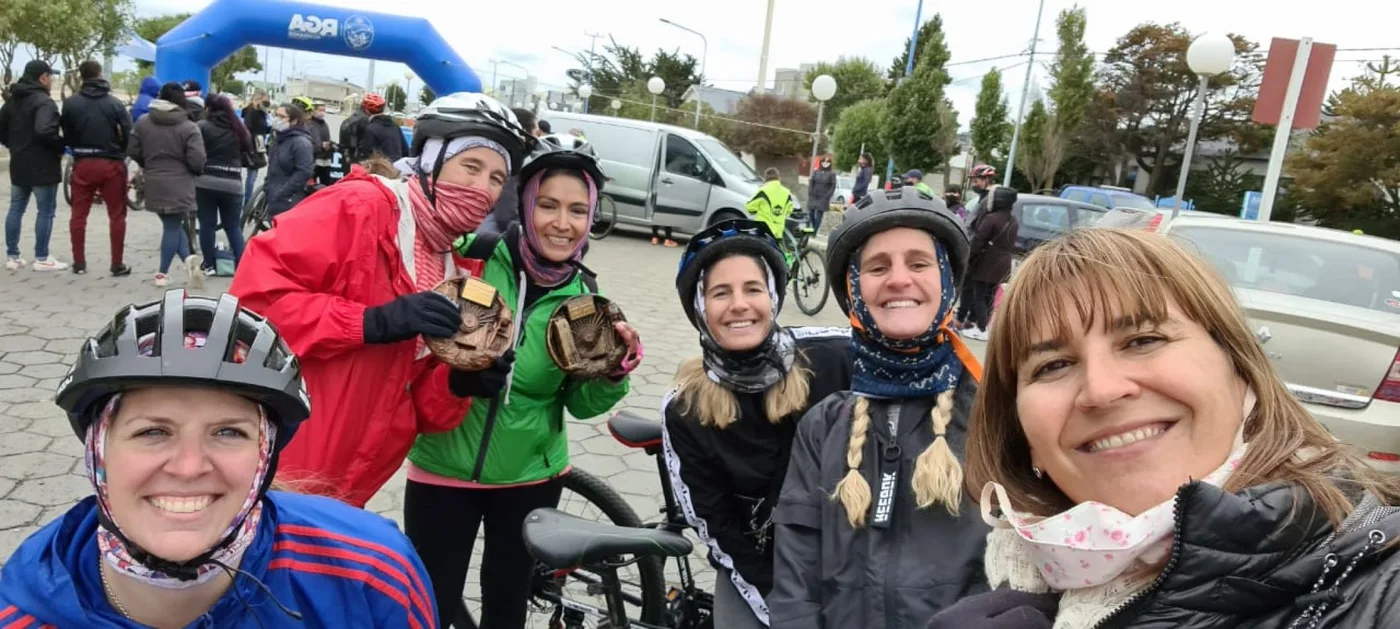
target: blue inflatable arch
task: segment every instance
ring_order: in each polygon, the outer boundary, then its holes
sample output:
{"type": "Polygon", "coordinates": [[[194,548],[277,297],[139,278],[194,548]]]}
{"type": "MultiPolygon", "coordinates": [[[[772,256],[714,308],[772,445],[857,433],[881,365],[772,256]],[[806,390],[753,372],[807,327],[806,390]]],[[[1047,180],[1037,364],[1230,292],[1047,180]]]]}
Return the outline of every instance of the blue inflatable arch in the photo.
{"type": "Polygon", "coordinates": [[[208,90],[211,68],[245,45],[256,44],[322,53],[406,63],[435,93],[481,92],[481,80],[425,19],[345,9],[305,3],[262,0],[217,0],[205,9],[169,31],[156,42],[155,75],[162,82],[196,79],[208,90]]]}

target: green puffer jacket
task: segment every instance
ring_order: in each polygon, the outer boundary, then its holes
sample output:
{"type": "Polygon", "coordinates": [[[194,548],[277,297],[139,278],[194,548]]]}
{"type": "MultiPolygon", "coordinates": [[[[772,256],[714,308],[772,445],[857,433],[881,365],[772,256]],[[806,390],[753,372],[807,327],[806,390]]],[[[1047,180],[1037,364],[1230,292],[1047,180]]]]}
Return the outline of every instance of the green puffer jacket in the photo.
{"type": "MultiPolygon", "coordinates": [[[[545,342],[547,323],[553,311],[569,297],[589,292],[578,274],[571,281],[549,292],[525,310],[522,323],[508,400],[501,400],[487,445],[487,454],[478,477],[473,478],[492,400],[474,399],[464,421],[450,432],[419,435],[408,457],[415,466],[433,474],[491,485],[510,485],[553,478],[569,465],[569,446],[564,420],[565,409],[576,418],[589,419],[607,412],[628,393],[630,386],[628,377],[616,383],[606,380],[572,381],[551,361],[545,342]]],[[[504,238],[485,265],[484,279],[499,290],[506,303],[515,309],[522,286],[504,238]]],[[[465,255],[474,235],[455,242],[457,253],[465,255]]]]}

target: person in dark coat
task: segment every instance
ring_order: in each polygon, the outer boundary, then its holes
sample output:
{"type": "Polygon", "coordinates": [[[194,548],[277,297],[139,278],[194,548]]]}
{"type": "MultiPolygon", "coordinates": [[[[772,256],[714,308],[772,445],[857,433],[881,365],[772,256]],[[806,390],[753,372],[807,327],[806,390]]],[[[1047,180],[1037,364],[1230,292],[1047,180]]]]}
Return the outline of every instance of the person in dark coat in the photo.
{"type": "Polygon", "coordinates": [[[216,244],[216,228],[221,225],[236,265],[243,253],[245,241],[241,229],[241,210],[243,206],[242,156],[253,150],[252,138],[234,112],[232,104],[226,96],[215,94],[208,99],[205,117],[198,124],[205,148],[206,162],[204,172],[196,181],[196,202],[198,221],[199,243],[206,274],[213,275],[217,271],[216,244]]]}
{"type": "Polygon", "coordinates": [[[330,179],[332,148],[333,141],[331,129],[325,119],[326,111],[326,104],[317,104],[307,122],[307,128],[311,135],[315,163],[314,170],[314,176],[319,183],[326,185],[333,183],[330,179]]]}
{"type": "Polygon", "coordinates": [[[267,151],[268,137],[271,130],[267,106],[268,99],[266,93],[258,92],[242,111],[242,121],[250,136],[254,146],[245,163],[246,174],[243,191],[243,198],[245,203],[251,199],[256,186],[258,171],[267,166],[267,151]]]}
{"type": "Polygon", "coordinates": [[[193,227],[196,208],[196,178],[204,172],[206,160],[203,138],[197,126],[189,117],[183,87],[171,81],[162,86],[159,99],[152,101],[148,115],[137,121],[127,155],[143,168],[145,175],[146,209],[159,215],[163,225],[159,270],[154,279],[156,286],[168,286],[168,274],[172,261],[178,258],[184,261],[188,275],[188,287],[202,291],[205,275],[201,269],[202,257],[191,252],[192,243],[196,240],[193,227]]]}
{"type": "Polygon", "coordinates": [[[274,217],[290,209],[307,196],[307,185],[314,173],[314,148],[311,134],[307,127],[307,112],[296,104],[284,104],[276,109],[273,116],[272,127],[276,136],[268,160],[268,171],[264,186],[269,217],[274,217]]]}
{"type": "Polygon", "coordinates": [[[139,120],[148,113],[150,102],[158,98],[161,84],[154,76],[147,76],[142,81],[139,90],[138,96],[131,108],[131,117],[134,122],[139,120]]]}
{"type": "Polygon", "coordinates": [[[190,80],[186,80],[182,85],[185,97],[185,108],[191,120],[197,123],[202,120],[204,116],[205,104],[202,85],[198,81],[190,80]]]}
{"type": "Polygon", "coordinates": [[[11,188],[10,206],[5,220],[6,268],[12,272],[26,265],[19,248],[23,217],[31,195],[35,199],[37,214],[35,224],[35,258],[33,268],[39,271],[63,270],[68,266],[49,254],[49,246],[57,200],[57,188],[62,179],[61,164],[64,145],[60,130],[60,116],[56,105],[50,96],[52,76],[57,74],[46,61],[34,60],[27,63],[20,79],[10,87],[10,99],[0,106],[0,143],[10,151],[9,169],[11,188]]]}
{"type": "Polygon", "coordinates": [[[964,322],[962,332],[967,338],[986,341],[992,304],[998,287],[1009,275],[1016,252],[1015,245],[1019,230],[1019,222],[1011,212],[1018,196],[1014,188],[996,187],[986,193],[983,206],[990,204],[990,210],[979,213],[970,226],[971,238],[967,294],[960,308],[959,320],[964,322]]]}
{"type": "Polygon", "coordinates": [[[862,153],[858,161],[858,170],[851,193],[851,204],[853,205],[858,201],[867,195],[873,179],[873,174],[872,170],[873,158],[870,153],[862,153]]]}
{"type": "Polygon", "coordinates": [[[992,525],[984,563],[993,591],[964,600],[934,617],[928,627],[1030,629],[1061,627],[1315,629],[1374,629],[1395,627],[1400,619],[1400,478],[1372,467],[1361,450],[1334,437],[1294,396],[1248,325],[1230,286],[1215,268],[1174,240],[1136,229],[1080,229],[1040,246],[1026,258],[1004,300],[999,319],[1017,334],[996,334],[987,346],[985,378],[970,425],[966,485],[980,494],[981,515],[992,525]]]}
{"type": "Polygon", "coordinates": [[[61,115],[61,124],[66,142],[71,149],[74,159],[71,181],[72,197],[72,215],[70,219],[70,236],[73,252],[72,271],[83,275],[86,271],[85,240],[87,219],[96,194],[101,194],[108,214],[111,257],[110,273],[113,277],[130,275],[131,269],[122,262],[127,215],[126,198],[128,175],[125,163],[127,145],[134,127],[125,106],[110,94],[110,85],[102,75],[102,64],[94,60],[86,60],[79,67],[83,82],[79,92],[65,100],[61,115]]]}
{"type": "Polygon", "coordinates": [[[851,347],[849,328],[782,327],[776,320],[786,293],[787,271],[780,246],[762,222],[732,219],[706,229],[690,240],[676,282],[683,312],[700,334],[702,355],[683,362],[676,371],[675,388],[663,400],[664,430],[663,451],[673,490],[684,515],[709,550],[710,564],[717,570],[713,625],[729,629],[762,629],[769,624],[767,598],[773,588],[773,513],[785,475],[799,420],[806,411],[829,395],[850,389],[851,347]]]}
{"type": "Polygon", "coordinates": [[[771,629],[904,629],[922,625],[938,611],[967,596],[988,590],[981,562],[988,528],[961,489],[961,462],[981,366],[949,326],[958,284],[966,268],[967,238],[959,220],[940,201],[921,194],[911,186],[870,192],[869,198],[851,209],[829,237],[827,269],[838,305],[852,320],[852,391],[832,394],[809,410],[799,424],[776,512],[773,590],[768,599],[771,629]]]}
{"type": "Polygon", "coordinates": [[[814,231],[819,231],[823,216],[828,209],[836,188],[836,174],[832,168],[832,156],[828,154],[821,156],[820,167],[813,172],[809,180],[808,197],[806,206],[810,225],[814,231]]]}
{"type": "Polygon", "coordinates": [[[386,113],[372,114],[364,124],[359,137],[356,161],[364,161],[377,153],[391,162],[396,162],[409,154],[409,148],[399,124],[395,122],[390,114],[386,113]]]}

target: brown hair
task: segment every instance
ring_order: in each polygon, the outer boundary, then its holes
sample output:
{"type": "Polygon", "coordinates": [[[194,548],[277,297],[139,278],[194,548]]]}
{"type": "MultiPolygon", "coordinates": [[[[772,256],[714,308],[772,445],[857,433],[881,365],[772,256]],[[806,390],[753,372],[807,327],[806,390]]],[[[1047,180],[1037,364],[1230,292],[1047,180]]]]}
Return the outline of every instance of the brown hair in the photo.
{"type": "Polygon", "coordinates": [[[1019,365],[1031,354],[1032,344],[1046,336],[1069,339],[1072,312],[1087,326],[1108,326],[1121,315],[1152,324],[1165,321],[1169,302],[1185,316],[1209,331],[1241,377],[1256,392],[1258,400],[1243,430],[1250,449],[1223,488],[1233,493],[1265,482],[1287,481],[1307,492],[1334,525],[1339,525],[1354,507],[1339,481],[1373,492],[1382,503],[1393,504],[1400,495],[1400,481],[1372,469],[1351,448],[1335,440],[1291,395],[1254,338],[1228,284],[1214,269],[1167,237],[1136,230],[1095,228],[1078,230],[1038,248],[1021,264],[998,312],[998,327],[1018,333],[993,335],[987,347],[984,378],[973,409],[967,442],[967,487],[975,496],[991,480],[1002,484],[1015,508],[1043,516],[1061,512],[1074,504],[1051,480],[1033,475],[1028,441],[1018,419],[1016,402],[1019,365]]]}

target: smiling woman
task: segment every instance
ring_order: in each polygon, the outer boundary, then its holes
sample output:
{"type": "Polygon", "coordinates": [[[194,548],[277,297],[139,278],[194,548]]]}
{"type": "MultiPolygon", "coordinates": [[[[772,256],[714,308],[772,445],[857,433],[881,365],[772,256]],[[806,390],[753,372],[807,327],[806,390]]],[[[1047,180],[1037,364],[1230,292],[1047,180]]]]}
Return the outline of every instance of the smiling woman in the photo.
{"type": "Polygon", "coordinates": [[[993,335],[987,352],[987,377],[971,421],[968,487],[980,494],[983,517],[996,528],[989,538],[986,562],[990,583],[1059,600],[1045,606],[1008,592],[995,592],[961,603],[936,619],[932,627],[975,626],[977,620],[1018,608],[1025,627],[1140,626],[1381,627],[1400,617],[1400,605],[1392,593],[1400,566],[1394,541],[1400,529],[1400,483],[1369,468],[1349,447],[1335,440],[1293,399],[1250,332],[1230,288],[1215,271],[1171,240],[1144,232],[1104,228],[1077,231],[1038,249],[1021,265],[998,315],[1002,326],[1022,333],[993,335]]]}
{"type": "Polygon", "coordinates": [[[214,300],[171,290],[162,301],[122,308],[106,328],[83,342],[75,365],[58,389],[57,400],[76,435],[84,441],[86,470],[95,493],[22,543],[0,573],[0,619],[9,627],[185,627],[202,618],[214,626],[281,626],[298,621],[324,626],[417,628],[437,626],[423,583],[426,576],[408,541],[390,521],[332,499],[270,491],[280,455],[311,410],[297,360],[272,326],[227,295],[214,300]],[[377,558],[361,554],[372,547],[377,558]]]}

